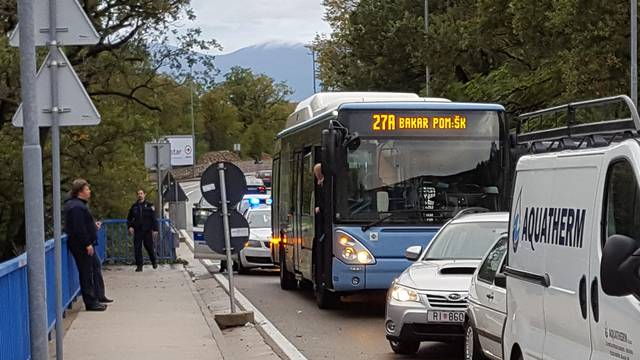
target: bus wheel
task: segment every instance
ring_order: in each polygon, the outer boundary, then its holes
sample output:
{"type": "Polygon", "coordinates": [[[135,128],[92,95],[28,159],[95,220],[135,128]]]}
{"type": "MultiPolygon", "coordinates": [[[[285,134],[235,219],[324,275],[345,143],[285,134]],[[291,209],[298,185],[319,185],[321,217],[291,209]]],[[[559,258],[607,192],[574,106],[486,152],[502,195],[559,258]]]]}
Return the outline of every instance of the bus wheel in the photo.
{"type": "Polygon", "coordinates": [[[297,282],[295,278],[295,275],[287,270],[284,258],[281,253],[280,260],[280,285],[283,290],[292,290],[297,288],[297,282]]]}
{"type": "Polygon", "coordinates": [[[337,294],[325,288],[320,285],[316,284],[314,292],[317,304],[320,309],[332,309],[336,307],[340,304],[340,296],[337,294]]]}

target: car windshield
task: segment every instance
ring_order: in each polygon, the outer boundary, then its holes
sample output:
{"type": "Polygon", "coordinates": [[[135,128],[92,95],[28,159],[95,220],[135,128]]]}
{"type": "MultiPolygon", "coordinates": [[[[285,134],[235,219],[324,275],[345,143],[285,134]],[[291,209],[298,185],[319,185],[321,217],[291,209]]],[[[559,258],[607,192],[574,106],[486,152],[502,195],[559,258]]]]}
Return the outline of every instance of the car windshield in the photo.
{"type": "Polygon", "coordinates": [[[267,210],[268,211],[249,211],[247,218],[250,228],[268,228],[272,225],[270,224],[271,218],[271,212],[267,210]]]}
{"type": "Polygon", "coordinates": [[[421,260],[478,259],[480,259],[495,242],[498,237],[503,233],[507,231],[508,222],[471,222],[469,223],[457,223],[451,224],[443,228],[436,238],[433,239],[431,244],[421,260]]]}

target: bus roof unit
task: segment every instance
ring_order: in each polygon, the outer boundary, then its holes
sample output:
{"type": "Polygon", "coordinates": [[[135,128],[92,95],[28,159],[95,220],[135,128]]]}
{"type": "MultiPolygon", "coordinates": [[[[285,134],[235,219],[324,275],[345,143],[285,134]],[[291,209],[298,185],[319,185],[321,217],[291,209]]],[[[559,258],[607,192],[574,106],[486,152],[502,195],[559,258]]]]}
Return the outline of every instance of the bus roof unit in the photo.
{"type": "Polygon", "coordinates": [[[340,105],[347,103],[378,102],[449,102],[449,100],[441,98],[420,98],[417,94],[409,93],[379,92],[326,92],[315,94],[299,103],[294,112],[289,116],[285,128],[289,128],[321,115],[338,109],[340,105]]]}

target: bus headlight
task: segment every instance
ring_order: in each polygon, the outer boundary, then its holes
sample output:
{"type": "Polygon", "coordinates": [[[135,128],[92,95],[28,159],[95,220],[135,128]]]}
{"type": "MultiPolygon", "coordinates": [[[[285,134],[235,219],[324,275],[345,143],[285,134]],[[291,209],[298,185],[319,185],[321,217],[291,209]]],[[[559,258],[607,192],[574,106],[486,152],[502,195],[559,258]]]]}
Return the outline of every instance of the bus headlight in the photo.
{"type": "Polygon", "coordinates": [[[415,302],[419,302],[419,297],[417,292],[413,289],[402,286],[403,285],[393,284],[391,291],[391,297],[395,300],[401,302],[406,302],[410,301],[415,302]]]}
{"type": "Polygon", "coordinates": [[[366,265],[375,264],[376,260],[365,246],[351,236],[341,231],[336,231],[335,236],[334,255],[344,262],[351,265],[366,265]]]}

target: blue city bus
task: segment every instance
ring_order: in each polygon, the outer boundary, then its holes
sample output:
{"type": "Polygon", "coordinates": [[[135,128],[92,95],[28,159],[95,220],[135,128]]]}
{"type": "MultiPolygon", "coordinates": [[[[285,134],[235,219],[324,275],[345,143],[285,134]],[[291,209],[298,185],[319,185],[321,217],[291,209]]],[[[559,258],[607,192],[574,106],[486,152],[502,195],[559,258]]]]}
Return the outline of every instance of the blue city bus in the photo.
{"type": "Polygon", "coordinates": [[[274,236],[271,247],[273,261],[280,266],[280,284],[283,289],[293,289],[301,285],[312,287],[318,304],[322,309],[332,307],[340,301],[340,296],[371,290],[387,290],[391,283],[410,263],[404,256],[405,250],[412,245],[427,245],[439,228],[461,210],[475,207],[496,211],[507,210],[510,193],[510,155],[508,143],[509,136],[503,106],[494,104],[458,103],[436,98],[421,98],[414,94],[366,93],[319,93],[301,102],[288,120],[286,129],[277,135],[274,154],[272,180],[272,229],[274,236]],[[313,169],[316,164],[321,164],[324,179],[322,188],[316,186],[313,169]],[[324,207],[317,216],[315,209],[316,203],[324,207]]]}

